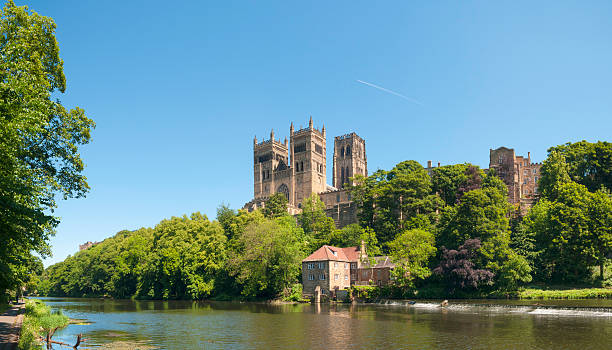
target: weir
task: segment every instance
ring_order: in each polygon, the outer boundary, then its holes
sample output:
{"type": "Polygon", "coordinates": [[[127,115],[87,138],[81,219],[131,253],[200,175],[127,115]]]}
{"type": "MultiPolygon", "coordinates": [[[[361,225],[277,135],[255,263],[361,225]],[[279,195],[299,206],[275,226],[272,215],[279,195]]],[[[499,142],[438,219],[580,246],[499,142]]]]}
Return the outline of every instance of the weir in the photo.
{"type": "Polygon", "coordinates": [[[471,312],[475,311],[484,312],[507,313],[522,313],[536,315],[580,316],[591,317],[595,316],[600,317],[608,317],[612,318],[612,307],[569,306],[547,305],[540,304],[538,300],[528,301],[521,305],[488,303],[472,303],[464,301],[450,301],[448,306],[442,307],[439,301],[428,301],[416,302],[408,300],[382,300],[377,304],[392,306],[400,306],[409,307],[417,309],[426,309],[433,310],[437,309],[458,312],[471,312]]]}

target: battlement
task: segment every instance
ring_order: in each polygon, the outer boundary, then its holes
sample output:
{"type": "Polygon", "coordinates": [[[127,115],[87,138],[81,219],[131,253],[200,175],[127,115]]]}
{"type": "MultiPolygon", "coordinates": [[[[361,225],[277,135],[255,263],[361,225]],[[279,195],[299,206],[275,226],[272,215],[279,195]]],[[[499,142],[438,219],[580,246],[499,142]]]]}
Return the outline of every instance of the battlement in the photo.
{"type": "Polygon", "coordinates": [[[356,138],[357,140],[364,141],[361,137],[354,132],[353,132],[338,136],[335,137],[335,140],[339,140],[338,141],[351,138],[356,138]]]}

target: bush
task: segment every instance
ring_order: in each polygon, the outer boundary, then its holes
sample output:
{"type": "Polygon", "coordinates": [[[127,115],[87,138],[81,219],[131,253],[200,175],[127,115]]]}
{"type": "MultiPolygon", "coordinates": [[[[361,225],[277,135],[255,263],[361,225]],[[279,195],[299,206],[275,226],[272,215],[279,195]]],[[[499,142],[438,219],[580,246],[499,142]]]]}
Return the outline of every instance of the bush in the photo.
{"type": "Polygon", "coordinates": [[[285,301],[289,301],[298,302],[303,300],[302,293],[303,291],[302,284],[298,283],[294,284],[293,284],[290,290],[286,291],[284,296],[283,299],[285,301]]]}
{"type": "Polygon", "coordinates": [[[40,300],[29,300],[26,302],[25,313],[25,317],[22,326],[19,342],[19,349],[38,349],[40,344],[39,339],[55,328],[61,328],[69,324],[69,318],[62,313],[61,310],[56,312],[51,312],[49,307],[40,300]]]}

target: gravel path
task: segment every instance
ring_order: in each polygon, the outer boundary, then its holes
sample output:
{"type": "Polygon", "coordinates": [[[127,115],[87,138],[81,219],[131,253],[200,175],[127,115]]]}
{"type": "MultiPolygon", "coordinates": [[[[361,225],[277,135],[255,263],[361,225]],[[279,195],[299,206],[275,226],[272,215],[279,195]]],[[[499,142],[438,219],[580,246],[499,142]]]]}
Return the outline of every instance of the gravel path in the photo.
{"type": "Polygon", "coordinates": [[[0,315],[0,350],[10,350],[17,349],[17,345],[19,338],[19,334],[24,315],[25,302],[22,302],[15,305],[10,306],[4,313],[0,315]]]}

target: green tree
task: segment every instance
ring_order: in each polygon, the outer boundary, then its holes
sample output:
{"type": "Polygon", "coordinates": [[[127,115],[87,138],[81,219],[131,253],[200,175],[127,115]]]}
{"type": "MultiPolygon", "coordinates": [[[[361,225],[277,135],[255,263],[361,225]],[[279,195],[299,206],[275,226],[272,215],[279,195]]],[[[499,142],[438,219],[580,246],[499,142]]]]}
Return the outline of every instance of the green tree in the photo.
{"type": "Polygon", "coordinates": [[[538,182],[538,191],[542,194],[543,198],[553,201],[558,197],[561,186],[571,181],[569,174],[569,167],[563,154],[556,150],[551,149],[547,158],[543,163],[540,172],[541,176],[538,182]]]}
{"type": "Polygon", "coordinates": [[[302,229],[297,226],[294,219],[288,216],[278,218],[253,221],[237,237],[235,248],[229,252],[228,268],[230,273],[242,287],[242,295],[248,298],[277,297],[299,279],[301,268],[301,260],[306,257],[304,235],[302,229]]]}
{"type": "Polygon", "coordinates": [[[527,230],[535,235],[537,249],[541,251],[539,262],[541,272],[539,276],[543,280],[552,279],[562,282],[579,282],[589,278],[590,274],[589,266],[596,265],[600,267],[600,277],[603,277],[603,267],[607,261],[607,257],[612,248],[611,219],[612,206],[609,192],[602,190],[592,194],[585,186],[574,182],[569,182],[558,187],[558,195],[555,201],[541,200],[532,209],[525,218],[524,223],[527,230]]]}
{"type": "Polygon", "coordinates": [[[415,280],[424,279],[432,274],[428,265],[429,261],[436,253],[435,238],[432,233],[419,229],[405,230],[392,241],[388,243],[389,248],[389,252],[396,266],[393,272],[397,283],[402,286],[409,287],[414,287],[415,280]]]}
{"type": "Polygon", "coordinates": [[[205,216],[195,212],[190,217],[184,216],[180,218],[175,217],[161,222],[154,228],[153,253],[147,271],[144,272],[143,279],[140,283],[140,293],[162,299],[175,298],[203,299],[212,295],[215,285],[215,278],[226,262],[226,239],[220,224],[216,222],[210,222],[205,216]]]}
{"type": "Polygon", "coordinates": [[[313,194],[302,202],[302,212],[298,217],[298,222],[305,234],[308,242],[308,247],[311,252],[326,244],[330,244],[333,235],[335,230],[335,225],[334,220],[326,215],[325,210],[325,205],[317,194],[313,194]]]}
{"type": "Polygon", "coordinates": [[[262,209],[263,215],[269,218],[274,218],[288,215],[287,208],[288,201],[286,195],[282,193],[274,193],[265,203],[265,207],[262,209]]]}
{"type": "Polygon", "coordinates": [[[431,192],[431,180],[426,170],[417,161],[405,161],[398,164],[390,171],[379,170],[369,177],[356,176],[351,192],[359,209],[359,217],[362,227],[371,227],[376,232],[381,243],[392,241],[397,234],[410,227],[429,228],[436,220],[436,209],[442,206],[442,202],[440,198],[431,192]]]}
{"type": "Polygon", "coordinates": [[[334,232],[329,245],[340,247],[353,247],[355,246],[360,247],[362,240],[366,245],[368,254],[372,256],[379,255],[381,252],[375,232],[369,228],[363,228],[356,224],[348,225],[334,232]]]}
{"type": "Polygon", "coordinates": [[[59,56],[59,46],[55,36],[55,24],[52,19],[30,11],[25,7],[19,7],[9,0],[0,13],[0,249],[0,291],[21,285],[25,282],[17,271],[33,251],[44,257],[50,254],[48,240],[60,220],[50,214],[56,206],[56,194],[64,198],[84,196],[89,188],[82,173],[84,166],[79,154],[79,146],[87,144],[94,124],[79,107],[68,111],[56,98],[56,94],[65,92],[66,82],[63,70],[63,62],[59,56]]]}
{"type": "Polygon", "coordinates": [[[608,191],[612,191],[612,143],[599,141],[595,143],[591,143],[583,140],[575,143],[569,143],[549,148],[549,159],[553,153],[557,153],[563,156],[566,161],[568,174],[572,180],[587,187],[590,192],[594,192],[605,186],[608,191]]]}

